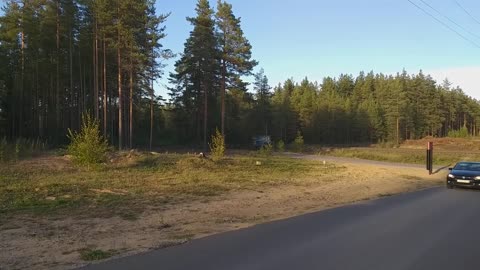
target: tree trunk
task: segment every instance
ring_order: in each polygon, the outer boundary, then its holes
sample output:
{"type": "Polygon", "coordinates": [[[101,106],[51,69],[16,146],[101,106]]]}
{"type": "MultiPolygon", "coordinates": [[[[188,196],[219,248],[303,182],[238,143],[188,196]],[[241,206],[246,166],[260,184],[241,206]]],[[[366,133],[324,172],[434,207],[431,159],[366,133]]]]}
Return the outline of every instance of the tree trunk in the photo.
{"type": "Polygon", "coordinates": [[[99,118],[99,72],[98,64],[99,60],[98,55],[98,25],[97,18],[95,18],[94,43],[94,95],[94,111],[95,119],[98,120],[99,118]]]}
{"type": "Polygon", "coordinates": [[[55,99],[56,107],[55,105],[56,111],[55,110],[56,116],[56,121],[55,142],[59,144],[59,135],[62,131],[59,129],[61,128],[60,119],[60,84],[60,5],[59,0],[57,0],[56,3],[57,14],[56,19],[56,95],[55,99]]]}
{"type": "Polygon", "coordinates": [[[103,35],[103,133],[105,137],[107,134],[107,70],[106,63],[107,59],[106,58],[106,44],[105,35],[103,35]]]}
{"type": "Polygon", "coordinates": [[[222,62],[222,80],[221,99],[221,130],[222,136],[225,136],[225,104],[226,84],[226,64],[224,59],[222,62]]]}
{"type": "Polygon", "coordinates": [[[133,147],[133,85],[134,87],[133,78],[133,64],[131,56],[130,58],[130,66],[129,77],[130,89],[129,108],[129,146],[131,150],[133,147]]]}
{"type": "Polygon", "coordinates": [[[119,105],[118,112],[118,136],[119,150],[121,150],[123,145],[123,130],[122,126],[123,122],[123,116],[122,118],[123,109],[122,102],[123,104],[122,95],[122,75],[121,56],[120,40],[121,41],[120,35],[120,31],[118,34],[117,61],[118,61],[118,94],[119,98],[118,107],[119,105]]]}
{"type": "Polygon", "coordinates": [[[69,42],[69,60],[70,90],[70,127],[71,129],[74,125],[74,93],[73,72],[73,36],[72,29],[70,29],[69,42]]]}
{"type": "MultiPolygon", "coordinates": [[[[25,35],[23,30],[22,28],[21,36],[21,71],[19,101],[19,108],[18,129],[18,136],[21,137],[23,136],[23,126],[24,126],[23,122],[24,96],[24,91],[25,59],[25,35]]],[[[22,26],[23,28],[23,20],[22,22],[22,26]]]]}
{"type": "Polygon", "coordinates": [[[40,131],[39,110],[38,103],[39,105],[39,78],[38,55],[36,55],[35,68],[34,80],[35,88],[34,86],[35,92],[34,96],[33,113],[33,119],[32,123],[34,127],[34,135],[36,138],[40,138],[40,131]]]}
{"type": "Polygon", "coordinates": [[[153,109],[154,103],[154,68],[153,64],[154,59],[153,58],[154,54],[152,52],[152,72],[151,76],[152,76],[151,80],[150,99],[150,130],[149,147],[150,151],[152,150],[153,138],[153,132],[154,112],[154,107],[153,109]]]}
{"type": "MultiPolygon", "coordinates": [[[[81,119],[81,115],[83,111],[84,104],[83,100],[84,96],[84,88],[83,77],[82,62],[81,53],[79,50],[79,59],[78,57],[79,65],[79,73],[80,89],[80,93],[77,97],[78,109],[78,115],[77,119],[81,119]]],[[[77,124],[76,127],[79,127],[78,123],[75,124],[77,124]]]]}
{"type": "Polygon", "coordinates": [[[397,117],[396,122],[396,142],[397,146],[399,145],[399,141],[400,131],[399,117],[397,117]]]}
{"type": "Polygon", "coordinates": [[[207,152],[207,140],[208,116],[208,98],[207,87],[204,85],[206,84],[202,84],[204,92],[204,115],[203,140],[203,146],[204,152],[207,152]]]}

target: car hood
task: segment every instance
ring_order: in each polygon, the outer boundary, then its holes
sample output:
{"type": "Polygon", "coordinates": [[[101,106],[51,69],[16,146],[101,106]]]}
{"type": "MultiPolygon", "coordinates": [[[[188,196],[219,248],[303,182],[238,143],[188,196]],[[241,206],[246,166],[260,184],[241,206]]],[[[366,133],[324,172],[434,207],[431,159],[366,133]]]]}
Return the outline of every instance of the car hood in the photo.
{"type": "Polygon", "coordinates": [[[455,176],[462,176],[473,177],[480,176],[480,171],[475,171],[457,170],[452,170],[451,173],[452,174],[455,176]]]}

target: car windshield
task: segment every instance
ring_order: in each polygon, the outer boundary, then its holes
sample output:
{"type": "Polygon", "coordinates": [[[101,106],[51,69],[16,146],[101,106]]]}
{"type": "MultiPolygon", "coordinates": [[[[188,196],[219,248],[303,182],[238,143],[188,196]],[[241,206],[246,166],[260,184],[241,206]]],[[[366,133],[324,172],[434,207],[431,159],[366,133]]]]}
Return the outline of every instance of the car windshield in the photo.
{"type": "Polygon", "coordinates": [[[456,170],[474,171],[480,171],[480,163],[459,163],[453,168],[456,170]]]}

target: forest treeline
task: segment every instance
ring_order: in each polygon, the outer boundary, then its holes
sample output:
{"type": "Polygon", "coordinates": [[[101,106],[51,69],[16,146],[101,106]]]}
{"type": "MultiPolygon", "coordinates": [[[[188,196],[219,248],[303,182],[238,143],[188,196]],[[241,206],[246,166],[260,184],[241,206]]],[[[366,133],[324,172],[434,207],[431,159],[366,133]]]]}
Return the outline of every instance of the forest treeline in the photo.
{"type": "Polygon", "coordinates": [[[447,80],[439,84],[423,72],[411,75],[404,71],[391,75],[360,72],[358,76],[343,74],[336,78],[326,77],[321,82],[288,80],[272,88],[263,70],[258,68],[258,62],[252,58],[252,46],[241,29],[241,19],[234,14],[232,5],[219,0],[214,10],[208,0],[199,0],[195,8],[196,16],[186,20],[193,27],[182,51],[178,53],[174,71],[168,75],[170,83],[168,98],[155,95],[154,82],[163,76],[164,60],[174,56],[172,52],[161,45],[167,36],[166,26],[169,13],[157,14],[154,0],[8,0],[4,5],[4,13],[0,18],[0,130],[0,137],[40,139],[54,145],[66,143],[68,129],[77,130],[81,125],[82,114],[88,113],[100,122],[102,133],[117,147],[143,147],[171,144],[206,145],[216,129],[223,133],[228,145],[248,145],[255,135],[270,135],[276,141],[292,142],[300,132],[308,143],[331,144],[348,144],[382,142],[396,142],[428,136],[446,136],[454,130],[467,130],[471,136],[479,133],[480,104],[457,87],[453,87],[447,80]]]}
{"type": "Polygon", "coordinates": [[[64,144],[67,140],[66,134],[69,128],[74,130],[80,127],[83,113],[91,113],[101,124],[102,132],[120,147],[127,145],[131,147],[136,143],[149,144],[149,139],[158,133],[159,126],[154,124],[160,113],[160,100],[154,95],[153,82],[162,74],[162,60],[170,56],[170,51],[162,48],[162,41],[165,37],[165,28],[164,23],[169,14],[158,15],[155,9],[155,1],[149,0],[7,0],[4,5],[3,14],[0,18],[0,74],[1,134],[5,134],[8,138],[39,138],[53,144],[64,144]]]}

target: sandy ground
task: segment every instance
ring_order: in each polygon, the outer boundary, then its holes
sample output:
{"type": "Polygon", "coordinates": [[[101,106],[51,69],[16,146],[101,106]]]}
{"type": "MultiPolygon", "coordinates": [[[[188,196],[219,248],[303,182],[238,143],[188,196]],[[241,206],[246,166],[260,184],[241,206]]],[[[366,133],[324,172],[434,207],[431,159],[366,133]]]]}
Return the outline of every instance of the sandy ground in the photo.
{"type": "Polygon", "coordinates": [[[15,216],[3,221],[0,216],[0,269],[72,269],[86,264],[80,257],[80,250],[87,248],[113,251],[117,257],[130,255],[179,244],[197,238],[217,233],[246,227],[261,223],[311,212],[346,204],[434,186],[442,184],[446,173],[442,172],[429,177],[424,169],[348,163],[343,163],[347,168],[340,176],[324,182],[289,185],[264,189],[236,191],[216,197],[185,203],[149,207],[138,219],[130,221],[118,217],[110,218],[89,218],[87,214],[73,217],[55,216],[42,218],[27,216],[15,216]]]}

